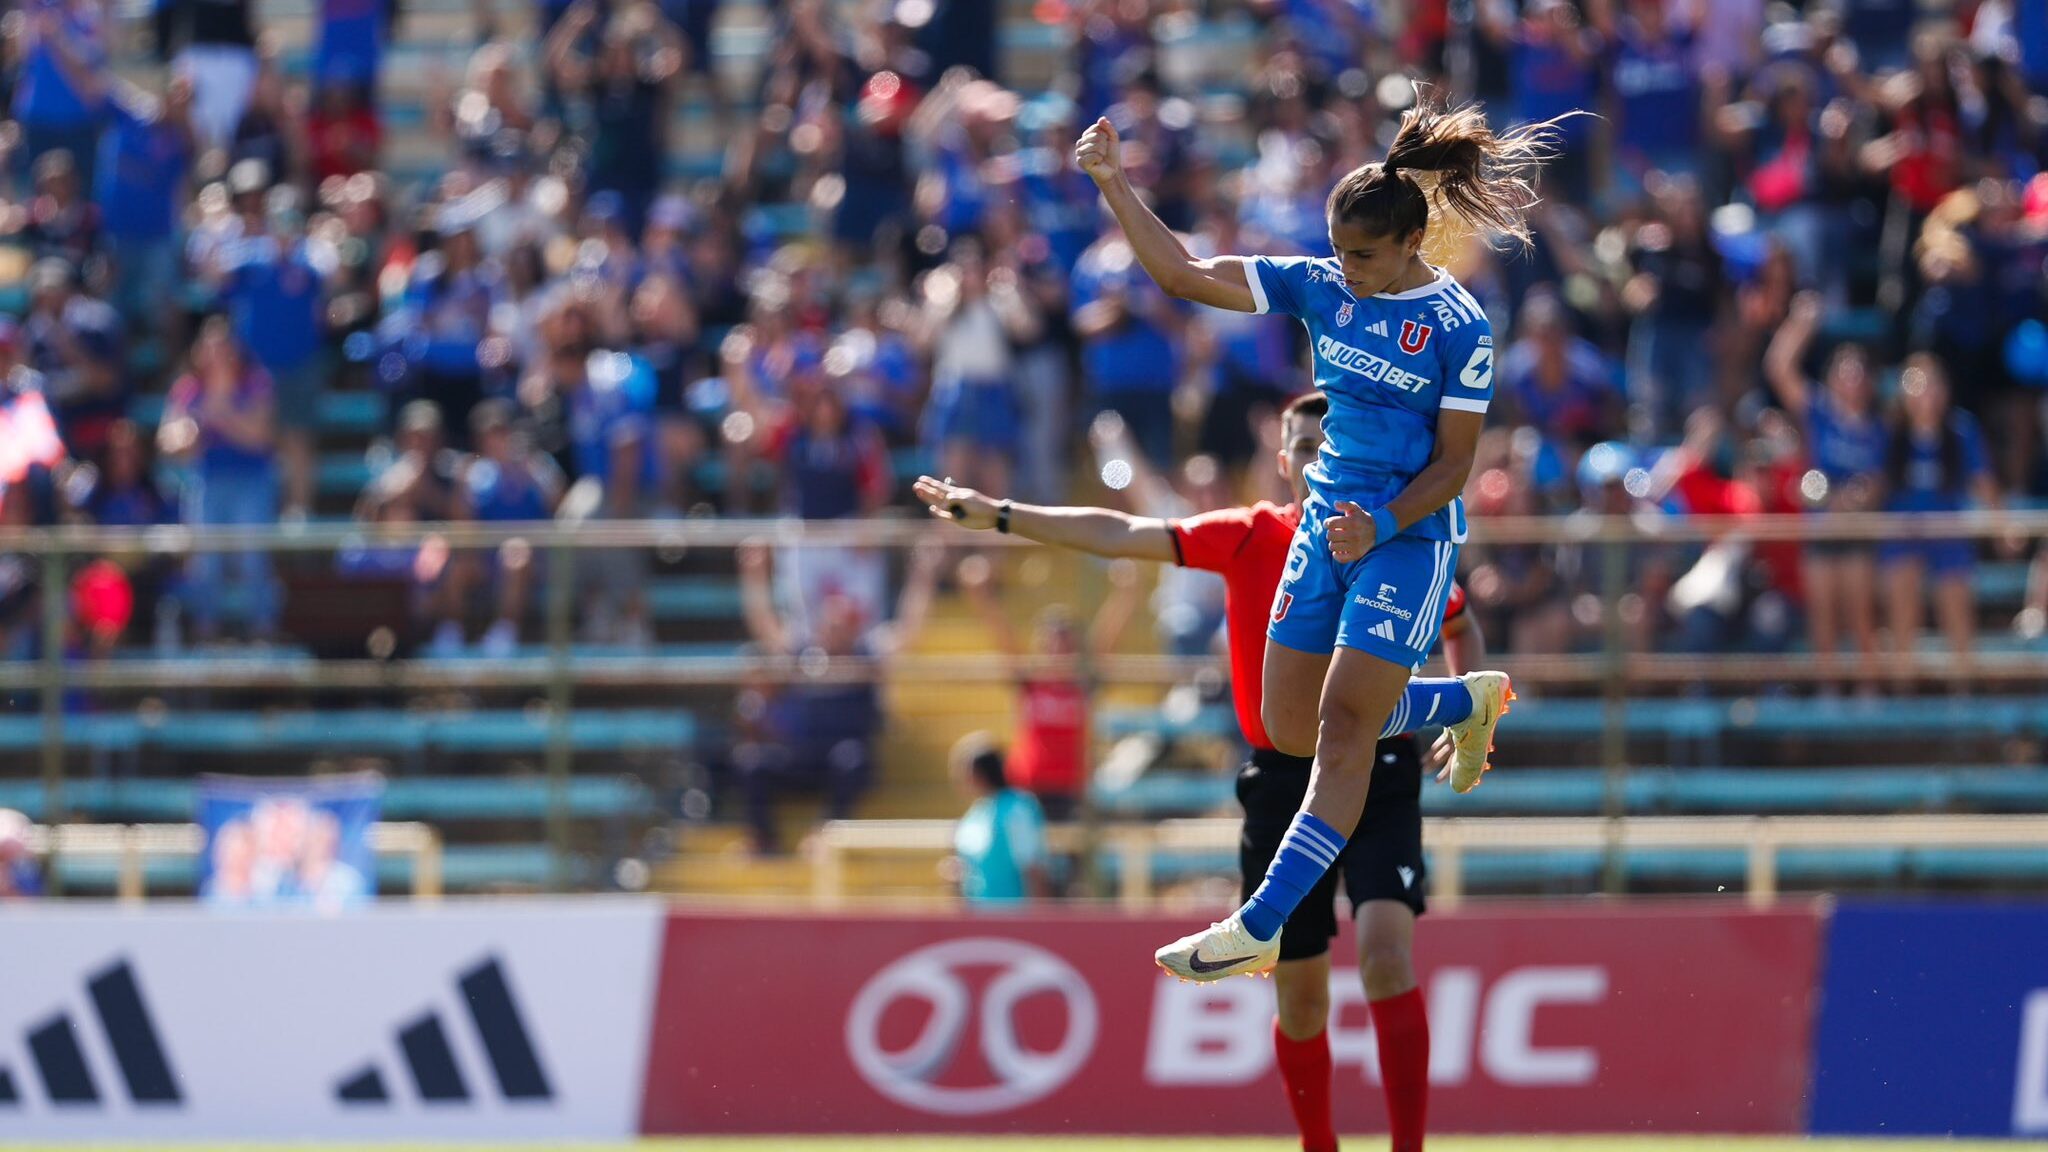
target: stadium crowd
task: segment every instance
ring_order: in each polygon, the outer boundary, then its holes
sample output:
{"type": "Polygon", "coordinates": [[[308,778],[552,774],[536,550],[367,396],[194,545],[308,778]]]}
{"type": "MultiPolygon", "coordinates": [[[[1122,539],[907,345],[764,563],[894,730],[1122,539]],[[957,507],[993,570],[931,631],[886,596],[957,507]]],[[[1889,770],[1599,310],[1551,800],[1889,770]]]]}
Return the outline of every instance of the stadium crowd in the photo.
{"type": "MultiPolygon", "coordinates": [[[[1924,21],[1912,0],[1479,0],[1069,0],[1022,8],[963,0],[781,1],[752,91],[719,86],[718,0],[542,0],[514,39],[480,6],[467,68],[429,97],[425,126],[393,124],[377,96],[401,13],[374,0],[320,0],[306,60],[265,38],[250,0],[164,0],[147,29],[97,0],[32,0],[5,14],[6,196],[0,203],[0,523],[245,524],[319,516],[322,406],[341,392],[381,391],[391,413],[354,506],[366,543],[343,559],[356,572],[413,572],[434,651],[509,652],[531,622],[527,557],[472,561],[377,546],[375,525],[424,521],[783,514],[818,519],[887,515],[919,464],[974,486],[1036,499],[1104,499],[1095,476],[1160,475],[1107,496],[1188,511],[1269,494],[1275,409],[1306,383],[1299,332],[1284,322],[1175,307],[1147,281],[1069,154],[1078,128],[1107,114],[1159,212],[1198,252],[1323,252],[1323,196],[1339,174],[1379,153],[1417,77],[1513,121],[1575,110],[1527,252],[1494,252],[1478,237],[1443,253],[1501,333],[1500,395],[1470,496],[1475,515],[1952,509],[2048,493],[2039,434],[2048,368],[2048,16],[2015,0],[1966,0],[1924,21]],[[1001,38],[1028,25],[1064,44],[1050,85],[1006,84],[1001,38]],[[444,163],[413,181],[381,163],[404,132],[441,140],[444,163]],[[716,124],[717,157],[682,151],[677,113],[716,124]],[[144,31],[169,68],[138,66],[144,31]],[[158,396],[160,422],[137,421],[138,399],[158,396]]],[[[1639,552],[1625,603],[1603,607],[1593,567],[1573,548],[1472,548],[1465,573],[1474,608],[1505,655],[1591,646],[1614,609],[1644,647],[1714,651],[1917,643],[1924,597],[1959,650],[1971,642],[1973,545],[1936,543],[1639,552]]],[[[253,551],[128,574],[138,590],[71,590],[82,633],[154,633],[173,642],[274,634],[283,605],[274,565],[253,551]]],[[[854,637],[888,616],[884,565],[844,555],[788,579],[782,609],[850,596],[854,637]]],[[[647,643],[644,561],[621,554],[598,565],[584,633],[604,642],[647,643]]],[[[1174,650],[1205,648],[1221,616],[1217,592],[1200,579],[1170,581],[1155,608],[1174,650]]],[[[21,659],[36,647],[35,566],[0,557],[0,655],[21,659]]]]}

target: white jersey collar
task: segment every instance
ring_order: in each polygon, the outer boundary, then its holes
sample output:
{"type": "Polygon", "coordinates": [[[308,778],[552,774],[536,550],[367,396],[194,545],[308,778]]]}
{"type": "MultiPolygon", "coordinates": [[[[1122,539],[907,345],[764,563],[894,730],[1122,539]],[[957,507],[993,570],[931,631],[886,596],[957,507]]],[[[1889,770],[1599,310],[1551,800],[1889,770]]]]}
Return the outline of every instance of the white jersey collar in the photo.
{"type": "Polygon", "coordinates": [[[1451,275],[1443,269],[1435,266],[1429,266],[1435,274],[1433,281],[1419,287],[1398,293],[1381,292],[1374,295],[1374,299],[1403,301],[1419,299],[1442,292],[1453,281],[1451,275]]]}

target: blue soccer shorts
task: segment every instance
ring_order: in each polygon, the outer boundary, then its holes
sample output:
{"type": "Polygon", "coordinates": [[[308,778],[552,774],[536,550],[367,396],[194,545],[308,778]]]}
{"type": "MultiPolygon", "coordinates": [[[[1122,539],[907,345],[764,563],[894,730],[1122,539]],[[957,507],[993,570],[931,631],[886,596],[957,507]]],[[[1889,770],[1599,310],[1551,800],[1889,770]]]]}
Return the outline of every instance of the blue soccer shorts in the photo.
{"type": "Polygon", "coordinates": [[[1459,544],[1405,534],[1377,544],[1363,559],[1339,565],[1331,556],[1325,525],[1332,511],[1319,496],[1306,501],[1269,619],[1268,640],[1299,651],[1325,655],[1340,646],[1355,649],[1402,666],[1418,667],[1426,662],[1439,636],[1448,595],[1456,572],[1459,544]]]}

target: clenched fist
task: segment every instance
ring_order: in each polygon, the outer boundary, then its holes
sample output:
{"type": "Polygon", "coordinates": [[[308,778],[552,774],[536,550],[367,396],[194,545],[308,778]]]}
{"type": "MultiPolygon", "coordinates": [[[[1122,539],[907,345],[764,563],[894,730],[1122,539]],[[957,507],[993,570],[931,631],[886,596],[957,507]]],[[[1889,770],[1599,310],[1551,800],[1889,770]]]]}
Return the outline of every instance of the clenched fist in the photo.
{"type": "Polygon", "coordinates": [[[1105,117],[1100,118],[1083,133],[1075,147],[1075,159],[1078,166],[1099,184],[1109,183],[1121,174],[1119,154],[1119,137],[1114,125],[1105,117]]]}
{"type": "Polygon", "coordinates": [[[1357,504],[1350,502],[1341,502],[1336,505],[1339,514],[1325,520],[1326,535],[1333,559],[1340,564],[1348,564],[1363,558],[1377,544],[1375,527],[1370,515],[1357,504]]]}

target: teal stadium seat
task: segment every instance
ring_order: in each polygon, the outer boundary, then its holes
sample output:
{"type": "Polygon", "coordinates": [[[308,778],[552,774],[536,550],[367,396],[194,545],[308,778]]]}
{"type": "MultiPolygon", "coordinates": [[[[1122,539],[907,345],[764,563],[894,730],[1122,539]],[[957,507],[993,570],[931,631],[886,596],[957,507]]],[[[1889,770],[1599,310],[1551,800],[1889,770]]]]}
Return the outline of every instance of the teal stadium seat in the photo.
{"type": "MultiPolygon", "coordinates": [[[[381,809],[384,820],[431,822],[541,820],[548,814],[551,790],[547,779],[529,776],[507,776],[394,778],[386,781],[381,809]]],[[[118,823],[176,822],[193,818],[199,784],[190,779],[73,779],[65,784],[64,804],[75,818],[118,823]]],[[[587,820],[650,817],[655,809],[648,790],[633,777],[577,775],[568,779],[563,793],[570,817],[587,820]]],[[[44,819],[44,793],[40,780],[0,780],[0,807],[16,809],[37,820],[44,819]]]]}
{"type": "MultiPolygon", "coordinates": [[[[543,716],[522,709],[440,714],[365,709],[316,712],[255,713],[207,711],[173,712],[146,721],[134,716],[66,717],[64,731],[67,746],[102,751],[126,751],[144,747],[190,754],[213,752],[237,754],[357,752],[398,756],[415,755],[431,749],[453,754],[540,752],[547,747],[551,728],[543,716]]],[[[680,711],[620,709],[584,710],[572,712],[568,736],[575,752],[683,749],[693,737],[693,719],[680,711]]],[[[0,751],[26,752],[41,746],[43,730],[38,716],[0,716],[0,751]]]]}
{"type": "MultiPolygon", "coordinates": [[[[456,892],[506,887],[537,888],[552,884],[557,856],[543,843],[486,845],[450,845],[443,848],[442,877],[444,890],[456,892]]],[[[116,888],[119,871],[117,860],[105,857],[59,857],[55,871],[69,894],[112,893],[116,888]]],[[[191,889],[198,883],[198,862],[190,858],[154,858],[144,862],[145,883],[150,890],[191,889]]],[[[411,857],[380,857],[377,862],[378,884],[389,891],[410,889],[414,865],[411,857]]],[[[572,884],[589,882],[588,870],[575,860],[564,861],[566,875],[572,884]]]]}

